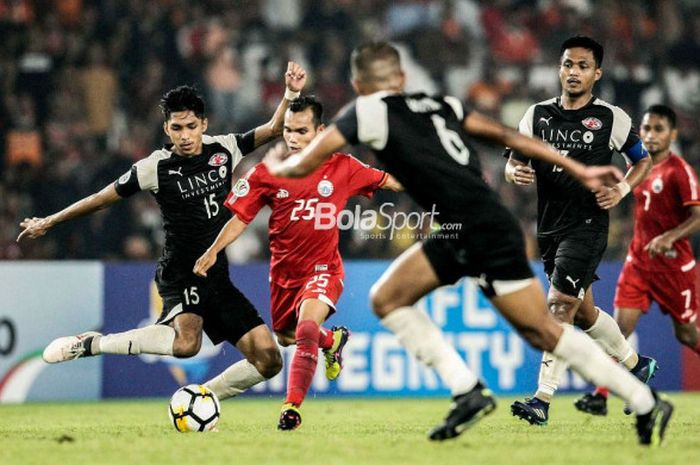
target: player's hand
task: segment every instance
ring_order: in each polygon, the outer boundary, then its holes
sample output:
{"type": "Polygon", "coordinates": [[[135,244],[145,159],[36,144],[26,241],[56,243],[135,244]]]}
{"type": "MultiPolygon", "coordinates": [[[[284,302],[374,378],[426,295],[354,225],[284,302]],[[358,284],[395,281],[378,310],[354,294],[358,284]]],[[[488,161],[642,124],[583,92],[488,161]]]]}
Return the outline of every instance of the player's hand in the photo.
{"type": "Polygon", "coordinates": [[[288,150],[285,143],[280,142],[269,149],[266,153],[263,158],[263,162],[272,174],[278,166],[282,163],[287,156],[288,150]]]}
{"type": "Polygon", "coordinates": [[[20,227],[25,228],[18,236],[16,240],[18,243],[24,236],[34,239],[43,236],[52,226],[51,222],[49,218],[44,218],[35,217],[31,218],[26,218],[20,223],[20,227]]]}
{"type": "Polygon", "coordinates": [[[602,188],[606,186],[612,186],[623,179],[623,173],[616,167],[610,165],[608,166],[586,166],[584,167],[574,175],[582,184],[593,192],[597,192],[602,188]]]}
{"type": "Polygon", "coordinates": [[[513,180],[516,185],[529,185],[535,182],[535,170],[531,167],[527,165],[517,165],[513,168],[512,177],[513,175],[513,180]]]}
{"type": "Polygon", "coordinates": [[[645,247],[645,249],[651,258],[654,258],[659,255],[672,256],[675,251],[673,247],[674,242],[671,237],[664,233],[653,238],[645,247]]]}
{"type": "Polygon", "coordinates": [[[610,209],[619,204],[623,197],[620,191],[614,186],[612,187],[603,186],[595,192],[596,199],[598,206],[602,209],[606,210],[610,209]]]}
{"type": "Polygon", "coordinates": [[[198,258],[193,269],[194,274],[203,277],[207,277],[207,272],[216,262],[217,258],[217,254],[209,249],[203,254],[198,258]]]}
{"type": "Polygon", "coordinates": [[[306,81],[306,72],[303,67],[293,61],[288,62],[287,70],[285,74],[285,84],[287,88],[291,91],[296,92],[300,92],[304,88],[306,81]]]}

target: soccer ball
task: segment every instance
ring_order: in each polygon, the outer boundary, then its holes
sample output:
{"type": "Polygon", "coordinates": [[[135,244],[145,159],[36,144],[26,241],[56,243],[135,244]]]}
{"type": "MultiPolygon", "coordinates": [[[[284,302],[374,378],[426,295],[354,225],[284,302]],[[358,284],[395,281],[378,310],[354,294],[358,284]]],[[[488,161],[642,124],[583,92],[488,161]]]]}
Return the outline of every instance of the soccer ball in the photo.
{"type": "Polygon", "coordinates": [[[179,388],[171,398],[169,406],[169,416],[176,430],[180,432],[204,432],[213,430],[218,422],[220,415],[220,404],[216,395],[205,386],[196,384],[192,384],[179,388]]]}

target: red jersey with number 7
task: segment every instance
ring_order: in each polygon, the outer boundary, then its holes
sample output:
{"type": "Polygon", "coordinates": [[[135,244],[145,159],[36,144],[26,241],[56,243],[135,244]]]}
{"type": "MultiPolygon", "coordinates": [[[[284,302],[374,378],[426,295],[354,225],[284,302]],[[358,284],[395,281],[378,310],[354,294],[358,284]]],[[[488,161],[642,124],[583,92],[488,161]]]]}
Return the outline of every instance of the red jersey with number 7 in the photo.
{"type": "Polygon", "coordinates": [[[272,176],[264,163],[259,163],[236,183],[225,204],[242,222],[250,223],[263,206],[268,205],[272,210],[268,225],[271,251],[270,277],[271,281],[285,288],[296,287],[302,284],[312,275],[320,272],[344,275],[343,264],[338,250],[339,234],[336,220],[350,196],[361,195],[369,197],[385,183],[388,175],[383,171],[370,167],[348,154],[335,153],[315,171],[307,177],[296,179],[272,176]]]}
{"type": "Polygon", "coordinates": [[[696,171],[682,158],[672,153],[668,158],[655,165],[646,179],[635,188],[633,192],[636,201],[634,235],[626,258],[642,269],[656,271],[666,270],[687,271],[696,264],[689,240],[685,238],[675,242],[672,250],[663,256],[650,258],[645,248],[653,238],[679,225],[689,217],[689,206],[700,204],[696,171]]]}

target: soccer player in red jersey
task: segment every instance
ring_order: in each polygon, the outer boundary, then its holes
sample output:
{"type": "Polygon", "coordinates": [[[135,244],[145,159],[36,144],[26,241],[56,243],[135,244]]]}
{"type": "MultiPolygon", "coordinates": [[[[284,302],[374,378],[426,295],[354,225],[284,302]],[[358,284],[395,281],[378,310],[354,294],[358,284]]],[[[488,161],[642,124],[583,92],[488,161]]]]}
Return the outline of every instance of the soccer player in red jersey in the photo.
{"type": "MultiPolygon", "coordinates": [[[[648,312],[652,300],[657,302],[662,312],[671,315],[677,340],[700,355],[700,340],[696,323],[698,312],[695,269],[696,264],[688,236],[700,230],[700,203],[697,176],[693,168],[681,157],[671,152],[670,147],[677,136],[675,111],[665,105],[653,105],[645,112],[640,129],[640,135],[653,160],[653,167],[647,178],[633,190],[636,202],[634,231],[625,264],[618,280],[614,303],[616,320],[624,336],[628,337],[634,330],[642,314],[648,312]]],[[[606,415],[607,390],[599,388],[593,393],[587,394],[575,403],[578,410],[597,415],[606,415]]]]}
{"type": "MultiPolygon", "coordinates": [[[[267,204],[272,211],[269,223],[270,248],[272,253],[270,272],[272,325],[281,346],[297,345],[291,365],[286,400],[283,406],[278,426],[280,430],[293,430],[302,423],[299,408],[310,386],[316,368],[319,347],[324,351],[327,379],[336,380],[342,367],[342,350],[349,337],[347,327],[333,327],[330,331],[320,327],[333,312],[343,289],[344,268],[338,248],[339,234],[335,220],[349,198],[355,195],[372,196],[376,189],[402,190],[401,185],[385,172],[368,166],[348,154],[336,153],[313,175],[303,179],[289,179],[272,176],[264,163],[259,163],[237,183],[225,204],[234,214],[212,245],[196,262],[194,272],[203,277],[215,262],[217,254],[239,237],[261,209],[267,204]]],[[[283,135],[289,154],[303,150],[324,127],[322,123],[322,105],[312,97],[304,96],[292,102],[285,115],[283,135]]]]}

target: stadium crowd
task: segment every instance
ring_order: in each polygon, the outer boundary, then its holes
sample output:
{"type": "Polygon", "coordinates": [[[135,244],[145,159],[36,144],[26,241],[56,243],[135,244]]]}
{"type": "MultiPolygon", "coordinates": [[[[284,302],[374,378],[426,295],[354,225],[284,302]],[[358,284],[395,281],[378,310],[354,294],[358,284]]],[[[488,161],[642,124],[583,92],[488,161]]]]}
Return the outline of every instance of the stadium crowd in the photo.
{"type": "MultiPolygon", "coordinates": [[[[673,107],[679,115],[679,139],[674,149],[700,170],[700,5],[694,0],[647,0],[631,2],[620,0],[336,0],[185,1],[175,0],[0,0],[0,155],[0,259],[114,259],[149,260],[158,256],[162,240],[158,208],[151,196],[142,195],[89,218],[60,226],[43,240],[16,244],[19,221],[30,213],[37,216],[57,210],[113,181],[165,141],[157,101],[166,90],[183,83],[196,84],[208,101],[209,134],[245,131],[268,119],[284,91],[280,76],[289,59],[302,64],[310,73],[308,89],[324,103],[327,121],[353,96],[349,80],[349,54],[356,44],[370,39],[387,38],[399,45],[409,77],[406,90],[442,91],[460,98],[471,106],[514,127],[531,104],[559,94],[558,67],[559,44],[574,33],[590,35],[605,45],[604,74],[594,93],[639,118],[647,105],[665,102],[673,107]]],[[[536,205],[534,189],[519,189],[503,182],[504,160],[496,148],[479,145],[485,175],[520,219],[534,252],[536,205]]],[[[342,231],[340,248],[345,258],[378,258],[395,256],[428,231],[402,227],[390,241],[388,231],[342,231]]],[[[228,253],[234,262],[267,257],[266,217],[262,214],[228,253]]],[[[613,210],[607,259],[622,259],[632,231],[630,199],[613,210]]],[[[389,212],[420,210],[404,195],[382,191],[372,199],[356,199],[347,208],[374,209],[390,201],[389,212]]],[[[262,155],[264,148],[243,161],[236,174],[242,176],[262,155]]],[[[369,152],[357,151],[352,153],[368,163],[375,162],[369,152]]]]}

